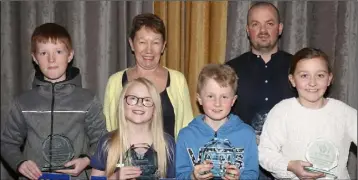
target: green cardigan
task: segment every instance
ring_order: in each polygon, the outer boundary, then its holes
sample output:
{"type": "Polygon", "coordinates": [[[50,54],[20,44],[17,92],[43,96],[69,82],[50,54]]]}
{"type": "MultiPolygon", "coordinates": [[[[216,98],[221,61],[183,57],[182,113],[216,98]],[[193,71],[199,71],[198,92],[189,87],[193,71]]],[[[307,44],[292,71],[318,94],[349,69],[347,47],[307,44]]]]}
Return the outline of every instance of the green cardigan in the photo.
{"type": "MultiPolygon", "coordinates": [[[[173,106],[175,115],[175,130],[174,128],[175,135],[175,139],[180,131],[179,130],[188,125],[188,124],[193,118],[193,114],[190,100],[190,96],[187,83],[185,77],[181,72],[167,68],[166,68],[169,72],[171,82],[169,87],[166,89],[170,100],[173,106]]],[[[110,131],[114,130],[118,128],[118,122],[113,118],[115,115],[116,109],[114,101],[115,95],[119,95],[122,89],[122,79],[124,72],[128,69],[125,69],[112,75],[111,75],[108,81],[105,92],[104,101],[104,113],[106,118],[106,122],[107,130],[110,131]]]]}

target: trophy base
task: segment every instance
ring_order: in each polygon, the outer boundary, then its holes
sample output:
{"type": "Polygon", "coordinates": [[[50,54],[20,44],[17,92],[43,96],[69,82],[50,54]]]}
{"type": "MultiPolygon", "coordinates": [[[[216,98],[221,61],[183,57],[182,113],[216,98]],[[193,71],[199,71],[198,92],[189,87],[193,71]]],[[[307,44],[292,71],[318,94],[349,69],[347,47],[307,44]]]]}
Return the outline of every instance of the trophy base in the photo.
{"type": "Polygon", "coordinates": [[[94,180],[107,180],[107,177],[105,176],[91,176],[91,178],[89,179],[94,180]]]}
{"type": "MultiPolygon", "coordinates": [[[[73,169],[76,167],[72,166],[67,167],[63,166],[52,166],[51,168],[51,172],[56,170],[60,170],[73,169]]],[[[50,172],[50,167],[42,167],[41,170],[43,172],[50,172]]]]}
{"type": "Polygon", "coordinates": [[[337,179],[337,176],[332,173],[332,172],[325,170],[312,167],[304,167],[304,169],[310,172],[319,172],[324,173],[326,177],[331,177],[329,178],[337,179]]]}
{"type": "Polygon", "coordinates": [[[153,176],[141,176],[137,178],[135,179],[137,180],[159,180],[159,177],[153,176]]]}

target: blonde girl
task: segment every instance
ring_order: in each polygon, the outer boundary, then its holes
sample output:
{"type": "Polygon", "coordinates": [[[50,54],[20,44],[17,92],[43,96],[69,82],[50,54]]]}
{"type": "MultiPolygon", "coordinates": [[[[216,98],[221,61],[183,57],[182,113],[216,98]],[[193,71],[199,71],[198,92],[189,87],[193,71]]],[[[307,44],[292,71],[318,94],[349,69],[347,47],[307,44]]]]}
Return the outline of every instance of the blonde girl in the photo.
{"type": "Polygon", "coordinates": [[[104,176],[115,179],[125,179],[140,178],[144,170],[139,167],[128,165],[125,157],[126,153],[132,145],[141,144],[149,144],[148,152],[153,150],[157,155],[157,167],[156,178],[166,178],[175,177],[174,168],[174,159],[175,143],[174,139],[163,131],[163,127],[162,110],[160,97],[154,85],[148,80],[144,78],[139,78],[128,82],[124,87],[120,94],[116,99],[117,105],[117,110],[116,117],[111,117],[117,119],[119,125],[117,129],[109,133],[100,140],[97,151],[91,159],[92,172],[92,176],[104,176]]]}

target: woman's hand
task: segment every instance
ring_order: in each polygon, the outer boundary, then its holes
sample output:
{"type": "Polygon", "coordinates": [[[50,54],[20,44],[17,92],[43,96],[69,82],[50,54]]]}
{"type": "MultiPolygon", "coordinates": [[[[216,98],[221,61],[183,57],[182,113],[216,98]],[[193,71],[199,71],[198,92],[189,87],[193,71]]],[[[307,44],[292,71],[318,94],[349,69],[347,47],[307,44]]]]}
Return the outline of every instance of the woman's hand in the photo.
{"type": "Polygon", "coordinates": [[[293,160],[295,161],[290,161],[288,165],[287,170],[292,172],[300,179],[315,179],[320,178],[325,176],[325,174],[324,173],[314,172],[310,172],[304,169],[306,167],[311,167],[312,165],[311,163],[299,160],[293,160]]]}
{"type": "Polygon", "coordinates": [[[19,172],[24,176],[28,178],[34,180],[32,179],[37,180],[41,175],[42,177],[42,173],[39,169],[35,162],[31,161],[32,160],[29,160],[22,162],[18,169],[19,172]]]}
{"type": "Polygon", "coordinates": [[[221,177],[225,180],[238,180],[240,176],[240,172],[236,165],[226,163],[225,165],[226,171],[224,177],[221,177]]]}
{"type": "Polygon", "coordinates": [[[210,160],[209,162],[208,160],[206,161],[203,162],[205,163],[194,166],[194,169],[192,175],[192,179],[199,180],[204,180],[213,178],[213,174],[211,172],[212,167],[213,169],[213,165],[210,160]]]}

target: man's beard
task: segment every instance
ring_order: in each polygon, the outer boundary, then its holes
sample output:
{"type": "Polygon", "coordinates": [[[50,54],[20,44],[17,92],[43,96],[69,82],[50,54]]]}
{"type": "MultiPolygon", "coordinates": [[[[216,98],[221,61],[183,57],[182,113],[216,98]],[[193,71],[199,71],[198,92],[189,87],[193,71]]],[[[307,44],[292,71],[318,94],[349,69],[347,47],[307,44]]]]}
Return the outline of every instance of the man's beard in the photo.
{"type": "MultiPolygon", "coordinates": [[[[249,36],[251,47],[260,52],[266,52],[264,53],[270,52],[276,47],[278,42],[278,38],[272,42],[262,42],[264,43],[258,42],[252,42],[252,41],[249,36]]],[[[271,36],[267,34],[259,34],[258,37],[261,36],[265,35],[266,36],[269,38],[271,36]]]]}

